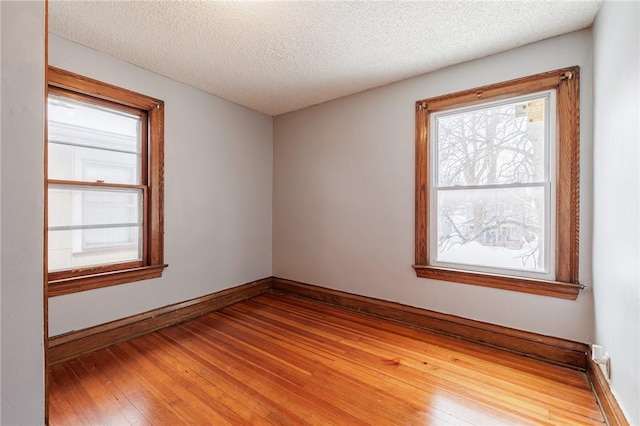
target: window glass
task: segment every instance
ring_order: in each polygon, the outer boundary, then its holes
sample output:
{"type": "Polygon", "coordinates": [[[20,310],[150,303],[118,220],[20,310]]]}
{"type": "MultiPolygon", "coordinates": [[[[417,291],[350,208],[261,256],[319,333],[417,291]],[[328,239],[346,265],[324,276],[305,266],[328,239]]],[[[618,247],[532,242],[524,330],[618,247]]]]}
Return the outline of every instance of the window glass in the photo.
{"type": "Polygon", "coordinates": [[[485,272],[551,278],[552,269],[549,254],[552,241],[551,226],[554,204],[552,200],[552,161],[549,157],[551,119],[555,116],[549,114],[550,99],[555,95],[553,91],[444,111],[432,115],[433,173],[431,229],[436,238],[431,241],[431,264],[485,272]]]}
{"type": "Polygon", "coordinates": [[[142,191],[137,189],[122,189],[77,187],[50,184],[48,193],[49,251],[49,270],[54,271],[142,259],[142,191]]]}
{"type": "Polygon", "coordinates": [[[487,107],[475,108],[435,115],[437,123],[437,184],[443,186],[543,182],[546,178],[545,158],[547,142],[545,136],[545,113],[548,97],[516,101],[487,107]]]}
{"type": "Polygon", "coordinates": [[[48,108],[48,128],[49,146],[48,167],[49,179],[85,181],[130,184],[141,184],[140,158],[141,152],[141,122],[140,117],[55,95],[49,95],[48,108]]]}
{"type": "Polygon", "coordinates": [[[535,187],[462,190],[443,190],[437,192],[437,200],[438,212],[436,261],[453,263],[479,267],[489,267],[540,272],[546,272],[547,268],[545,234],[545,217],[544,213],[545,195],[545,187],[535,187]]]}

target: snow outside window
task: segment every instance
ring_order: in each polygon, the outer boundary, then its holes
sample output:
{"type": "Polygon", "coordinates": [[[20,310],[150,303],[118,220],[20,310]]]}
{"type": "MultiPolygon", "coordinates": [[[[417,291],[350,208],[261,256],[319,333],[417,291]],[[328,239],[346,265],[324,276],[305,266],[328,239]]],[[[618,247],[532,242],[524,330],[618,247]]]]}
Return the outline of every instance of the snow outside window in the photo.
{"type": "Polygon", "coordinates": [[[431,117],[430,130],[431,152],[430,229],[430,265],[464,270],[551,280],[554,279],[555,178],[555,89],[543,92],[434,113],[431,117]]]}

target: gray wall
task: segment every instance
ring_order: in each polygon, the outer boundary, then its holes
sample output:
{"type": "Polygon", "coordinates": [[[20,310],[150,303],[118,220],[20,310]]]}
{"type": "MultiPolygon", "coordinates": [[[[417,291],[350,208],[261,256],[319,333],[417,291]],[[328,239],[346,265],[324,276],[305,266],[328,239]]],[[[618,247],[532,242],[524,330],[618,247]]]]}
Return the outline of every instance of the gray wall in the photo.
{"type": "Polygon", "coordinates": [[[592,60],[591,31],[583,30],[533,44],[277,117],[274,132],[274,275],[282,277],[529,331],[586,342],[593,339],[593,301],[591,291],[583,292],[573,301],[488,288],[417,278],[411,266],[414,259],[414,150],[414,105],[417,100],[573,65],[581,65],[581,147],[582,151],[580,281],[591,284],[591,179],[592,60]]]}
{"type": "Polygon", "coordinates": [[[162,278],[50,298],[49,325],[51,336],[102,323],[221,290],[272,275],[271,267],[273,122],[272,118],[142,69],[122,61],[55,36],[49,36],[49,63],[55,66],[148,95],[165,101],[165,262],[169,264],[162,278]]]}
{"type": "Polygon", "coordinates": [[[0,425],[38,425],[44,422],[44,360],[43,337],[43,189],[44,51],[44,2],[2,2],[0,4],[1,26],[1,122],[0,148],[1,154],[1,214],[1,274],[1,372],[0,376],[1,402],[0,425]]]}
{"type": "Polygon", "coordinates": [[[594,238],[593,270],[595,301],[595,339],[611,356],[611,381],[613,390],[631,424],[640,424],[640,233],[640,179],[639,170],[640,120],[639,93],[640,65],[639,44],[640,6],[638,2],[610,2],[605,0],[594,24],[594,238]]]}
{"type": "MultiPolygon", "coordinates": [[[[273,164],[273,271],[275,275],[541,333],[602,344],[612,357],[612,387],[631,423],[639,423],[639,240],[638,111],[638,3],[604,3],[595,23],[593,43],[590,30],[573,33],[278,117],[272,139],[272,119],[96,52],[55,38],[51,42],[51,64],[166,100],[167,116],[166,260],[171,266],[161,279],[58,297],[51,300],[52,335],[107,321],[271,275],[271,221],[273,164]],[[414,100],[574,64],[582,65],[581,143],[582,147],[581,282],[593,286],[595,294],[595,337],[592,293],[588,291],[571,301],[416,278],[410,266],[413,259],[414,100]],[[595,89],[595,118],[592,114],[592,85],[595,89]]],[[[43,99],[44,5],[40,2],[5,2],[0,2],[1,83],[0,174],[0,254],[1,400],[0,424],[42,424],[43,420],[42,211],[42,125],[43,99]]]]}

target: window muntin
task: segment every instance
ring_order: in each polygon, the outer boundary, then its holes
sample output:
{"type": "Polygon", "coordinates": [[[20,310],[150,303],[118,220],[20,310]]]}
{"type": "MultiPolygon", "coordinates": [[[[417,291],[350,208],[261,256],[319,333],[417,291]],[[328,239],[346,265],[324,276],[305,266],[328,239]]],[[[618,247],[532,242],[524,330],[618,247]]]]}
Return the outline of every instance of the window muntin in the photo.
{"type": "MultiPolygon", "coordinates": [[[[415,256],[414,268],[418,277],[503,289],[574,300],[583,286],[579,284],[579,154],[580,150],[579,85],[580,68],[576,66],[547,72],[449,94],[445,94],[416,102],[416,147],[415,170],[416,175],[415,256]],[[497,105],[512,98],[533,96],[548,91],[555,91],[555,101],[549,100],[549,113],[556,112],[556,128],[547,130],[555,138],[556,146],[548,148],[550,181],[539,182],[540,173],[536,172],[528,175],[536,178],[524,183],[520,176],[515,183],[505,183],[499,179],[491,184],[487,180],[481,182],[481,186],[471,184],[463,188],[457,186],[474,181],[461,180],[461,174],[449,174],[450,179],[437,180],[439,172],[432,169],[433,156],[439,155],[434,150],[432,141],[433,129],[432,115],[473,108],[493,101],[497,105]],[[454,191],[504,190],[506,186],[522,187],[523,183],[529,184],[527,191],[540,192],[536,187],[548,187],[551,198],[550,212],[538,216],[550,219],[539,223],[550,229],[547,257],[551,279],[541,278],[539,274],[525,275],[518,271],[512,275],[505,274],[505,270],[481,270],[476,267],[467,269],[458,259],[443,266],[434,263],[434,241],[438,236],[437,220],[433,220],[432,216],[437,213],[437,199],[447,198],[450,203],[456,198],[451,195],[454,191]]],[[[504,245],[513,245],[520,236],[511,224],[503,224],[492,234],[484,236],[488,240],[503,238],[504,245]]],[[[501,213],[513,212],[513,208],[501,207],[501,202],[493,201],[494,208],[501,213]]],[[[441,231],[446,233],[445,225],[441,223],[441,231]]],[[[466,259],[468,263],[475,264],[479,262],[466,259]]],[[[456,223],[466,220],[463,214],[461,219],[456,223]]]]}
{"type": "Polygon", "coordinates": [[[429,168],[432,172],[430,227],[433,237],[430,242],[431,265],[473,271],[554,280],[554,264],[549,257],[554,241],[555,190],[554,155],[548,155],[555,150],[555,90],[548,91],[460,108],[454,108],[433,113],[430,118],[432,163],[429,168]]]}
{"type": "Polygon", "coordinates": [[[46,250],[45,262],[48,273],[48,295],[53,296],[162,276],[165,266],[163,258],[163,175],[164,105],[162,101],[49,66],[48,71],[48,141],[45,151],[45,163],[47,174],[45,246],[46,250]]]}

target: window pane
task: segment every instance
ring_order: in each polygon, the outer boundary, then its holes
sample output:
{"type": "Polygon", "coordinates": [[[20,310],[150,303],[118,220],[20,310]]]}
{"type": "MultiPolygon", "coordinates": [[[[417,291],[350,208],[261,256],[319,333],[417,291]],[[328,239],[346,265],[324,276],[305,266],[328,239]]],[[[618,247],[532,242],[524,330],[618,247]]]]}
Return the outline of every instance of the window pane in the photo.
{"type": "Polygon", "coordinates": [[[49,179],[96,180],[104,180],[105,182],[135,184],[140,183],[139,157],[140,153],[140,134],[141,122],[140,117],[100,107],[54,95],[49,95],[48,106],[49,170],[49,179]],[[130,173],[105,173],[106,167],[102,167],[99,173],[96,172],[97,164],[111,165],[115,168],[130,167],[130,173]]]}
{"type": "Polygon", "coordinates": [[[542,182],[547,178],[545,170],[546,143],[545,138],[546,96],[537,99],[533,99],[446,114],[436,115],[437,186],[461,186],[542,182]]]}
{"type": "Polygon", "coordinates": [[[142,221],[142,191],[137,189],[115,189],[60,186],[50,185],[48,193],[48,224],[49,228],[64,227],[106,226],[132,224],[139,225],[142,221]]]}
{"type": "Polygon", "coordinates": [[[438,210],[437,237],[437,248],[434,252],[434,261],[499,268],[546,272],[545,231],[545,186],[523,188],[456,190],[440,190],[436,192],[438,210]]]}
{"type": "Polygon", "coordinates": [[[142,259],[142,191],[135,189],[115,189],[75,187],[61,185],[57,186],[52,185],[48,191],[49,237],[49,271],[135,260],[142,259]]]}
{"type": "Polygon", "coordinates": [[[108,183],[137,184],[139,180],[139,155],[125,153],[50,143],[48,154],[48,170],[50,179],[70,180],[90,182],[103,181],[108,183]]]}
{"type": "Polygon", "coordinates": [[[139,260],[142,258],[142,228],[138,226],[130,227],[60,230],[49,231],[48,246],[48,266],[50,272],[82,267],[93,266],[139,260]]]}

